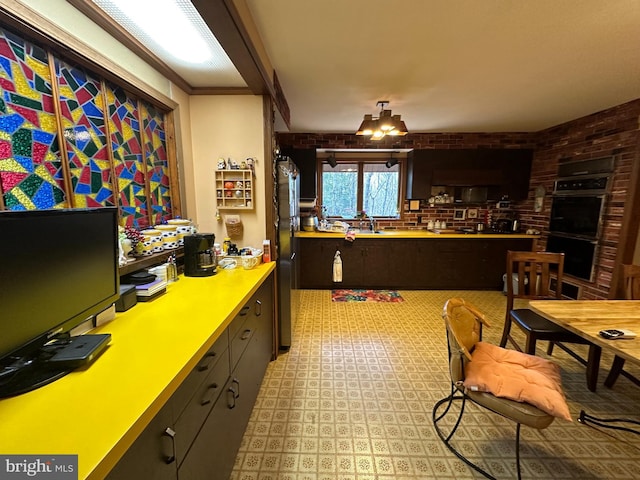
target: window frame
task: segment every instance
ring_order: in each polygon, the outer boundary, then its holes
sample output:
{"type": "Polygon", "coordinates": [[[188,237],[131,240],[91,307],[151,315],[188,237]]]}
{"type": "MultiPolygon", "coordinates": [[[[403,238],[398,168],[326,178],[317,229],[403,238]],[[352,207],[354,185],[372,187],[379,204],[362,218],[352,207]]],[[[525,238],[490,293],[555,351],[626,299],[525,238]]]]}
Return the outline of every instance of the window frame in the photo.
{"type": "MultiPolygon", "coordinates": [[[[364,165],[370,164],[383,165],[388,161],[388,158],[381,158],[362,157],[358,158],[350,158],[336,159],[337,164],[358,164],[357,178],[358,186],[356,197],[356,211],[359,212],[363,210],[364,192],[363,184],[364,180],[364,165]]],[[[383,220],[402,220],[404,213],[403,204],[405,199],[406,171],[406,159],[402,158],[398,158],[399,179],[398,194],[398,216],[373,216],[372,218],[383,220]]],[[[316,176],[318,205],[324,205],[323,198],[323,166],[328,164],[327,158],[317,158],[316,163],[316,176]]],[[[334,217],[328,216],[329,219],[355,220],[358,217],[346,218],[334,217]]]]}

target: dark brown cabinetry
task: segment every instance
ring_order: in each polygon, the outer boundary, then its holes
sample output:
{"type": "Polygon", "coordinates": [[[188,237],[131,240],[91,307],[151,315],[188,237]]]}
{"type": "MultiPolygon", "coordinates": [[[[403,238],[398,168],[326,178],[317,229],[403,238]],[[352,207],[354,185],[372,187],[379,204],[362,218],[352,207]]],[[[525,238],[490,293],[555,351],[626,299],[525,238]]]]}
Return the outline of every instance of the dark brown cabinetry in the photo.
{"type": "Polygon", "coordinates": [[[318,196],[316,175],[317,177],[316,149],[311,149],[284,148],[281,153],[286,156],[290,157],[299,169],[300,177],[300,198],[315,198],[318,196]]]}
{"type": "Polygon", "coordinates": [[[407,189],[407,198],[428,198],[431,194],[431,186],[449,186],[453,187],[476,186],[488,186],[489,199],[498,199],[507,194],[511,200],[519,200],[527,198],[532,158],[532,149],[460,149],[458,150],[415,150],[408,160],[407,189]]]}
{"type": "Polygon", "coordinates": [[[149,478],[165,480],[208,478],[206,479],[229,479],[244,432],[273,349],[273,281],[271,275],[261,286],[201,360],[110,473],[107,478],[114,480],[137,478],[149,478]]]}
{"type": "Polygon", "coordinates": [[[358,239],[352,243],[339,238],[323,239],[304,239],[299,240],[299,253],[301,260],[301,282],[302,288],[315,288],[319,289],[336,288],[352,288],[365,284],[373,288],[389,287],[390,270],[393,265],[389,242],[375,239],[358,239]],[[333,283],[333,263],[336,251],[340,251],[342,263],[343,281],[339,283],[333,283]]]}
{"type": "Polygon", "coordinates": [[[173,415],[171,405],[167,404],[160,411],[151,421],[147,427],[128,450],[126,454],[107,476],[107,480],[121,480],[150,478],[156,480],[176,480],[177,470],[174,442],[175,437],[172,429],[173,415]]]}
{"type": "Polygon", "coordinates": [[[506,251],[511,250],[532,250],[533,238],[493,238],[488,235],[483,237],[392,239],[357,239],[352,244],[341,239],[300,238],[300,255],[302,268],[301,288],[327,289],[332,288],[389,288],[412,289],[502,289],[502,276],[506,270],[506,251]],[[336,249],[340,250],[343,263],[343,283],[332,283],[332,268],[333,256],[336,249]]]}

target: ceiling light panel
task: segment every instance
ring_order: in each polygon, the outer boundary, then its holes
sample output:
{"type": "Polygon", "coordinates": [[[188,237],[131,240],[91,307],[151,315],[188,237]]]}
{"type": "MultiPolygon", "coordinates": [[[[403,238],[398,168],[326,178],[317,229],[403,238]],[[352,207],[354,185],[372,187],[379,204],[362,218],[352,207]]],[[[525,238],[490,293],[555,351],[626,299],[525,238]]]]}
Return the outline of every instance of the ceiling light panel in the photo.
{"type": "Polygon", "coordinates": [[[235,67],[195,8],[189,0],[91,0],[100,8],[146,47],[153,52],[192,85],[197,86],[197,74],[194,78],[194,73],[211,72],[219,77],[219,86],[247,86],[235,67]]]}

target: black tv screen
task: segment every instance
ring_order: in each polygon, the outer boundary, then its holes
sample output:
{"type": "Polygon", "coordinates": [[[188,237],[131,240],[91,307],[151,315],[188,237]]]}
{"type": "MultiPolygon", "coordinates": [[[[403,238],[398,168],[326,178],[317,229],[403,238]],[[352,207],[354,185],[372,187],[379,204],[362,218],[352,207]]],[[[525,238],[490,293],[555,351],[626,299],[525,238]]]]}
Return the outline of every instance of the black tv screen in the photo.
{"type": "Polygon", "coordinates": [[[117,208],[96,208],[29,211],[0,211],[0,309],[0,367],[16,355],[28,355],[30,351],[37,349],[57,334],[66,332],[110,306],[119,296],[117,208]]]}

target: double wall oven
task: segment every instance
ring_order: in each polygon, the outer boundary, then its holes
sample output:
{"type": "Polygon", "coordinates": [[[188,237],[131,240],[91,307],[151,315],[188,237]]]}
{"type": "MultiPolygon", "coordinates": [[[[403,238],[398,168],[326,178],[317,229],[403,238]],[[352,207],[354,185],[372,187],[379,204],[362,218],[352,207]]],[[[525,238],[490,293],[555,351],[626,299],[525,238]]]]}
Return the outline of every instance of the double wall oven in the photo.
{"type": "MultiPolygon", "coordinates": [[[[598,250],[598,241],[602,228],[610,176],[610,172],[592,173],[585,173],[574,167],[580,166],[578,161],[575,165],[569,165],[577,173],[567,177],[560,177],[555,183],[551,209],[549,228],[550,232],[547,243],[547,251],[560,252],[565,252],[565,273],[587,281],[592,281],[598,250]]],[[[612,165],[612,159],[607,159],[607,165],[612,165]]]]}

